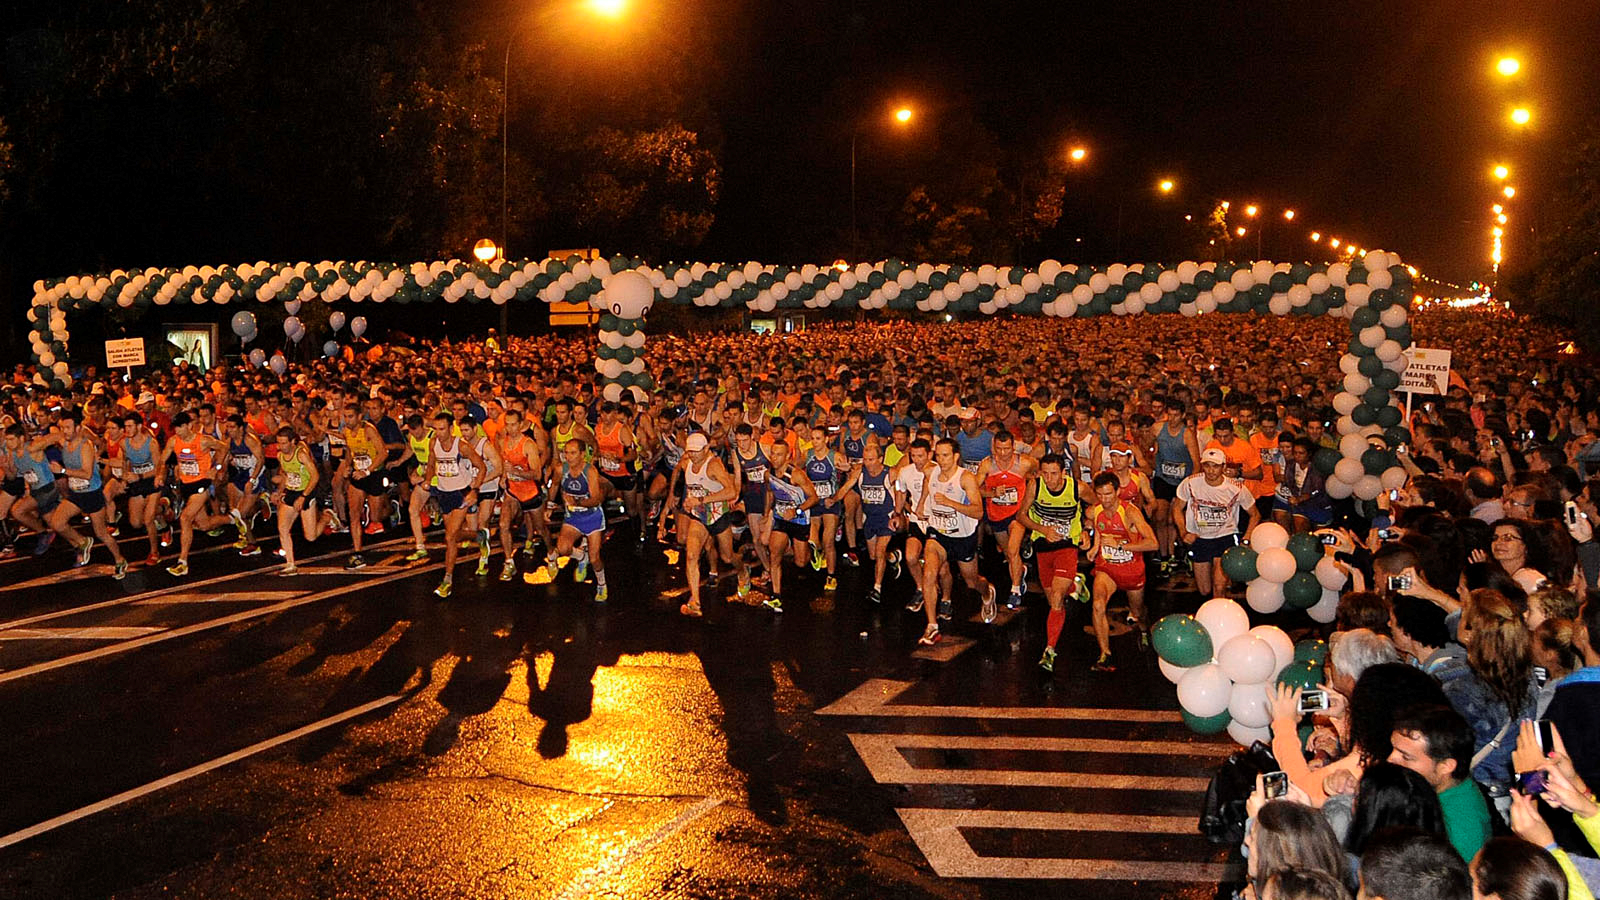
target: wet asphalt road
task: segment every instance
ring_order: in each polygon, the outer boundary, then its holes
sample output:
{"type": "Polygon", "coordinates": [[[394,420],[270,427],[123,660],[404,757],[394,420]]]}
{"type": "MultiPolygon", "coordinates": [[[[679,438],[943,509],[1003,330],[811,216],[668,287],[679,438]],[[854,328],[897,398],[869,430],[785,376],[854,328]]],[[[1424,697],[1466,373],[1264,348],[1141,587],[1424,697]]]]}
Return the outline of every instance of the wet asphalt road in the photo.
{"type": "MultiPolygon", "coordinates": [[[[1017,617],[989,627],[969,620],[977,600],[962,592],[953,626],[937,660],[913,657],[923,617],[902,612],[910,584],[892,586],[881,608],[863,600],[871,574],[842,567],[837,598],[817,601],[821,576],[790,574],[785,614],[710,602],[704,622],[677,616],[684,576],[621,530],[608,553],[612,602],[598,607],[566,571],[549,587],[475,577],[465,551],[450,601],[434,598],[443,554],[407,567],[405,540],[383,543],[364,573],[343,573],[344,535],[301,550],[303,576],[272,575],[270,554],[243,561],[224,545],[194,553],[186,580],[138,568],[120,585],[99,568],[65,573],[66,554],[0,562],[0,712],[10,725],[0,758],[0,897],[548,898],[607,897],[781,898],[1216,896],[1229,857],[1194,831],[1204,780],[1227,744],[1191,735],[1176,721],[1174,693],[1130,635],[1116,639],[1120,672],[1095,676],[1086,609],[1074,605],[1054,679],[1034,667],[1043,643],[1044,605],[1037,595],[1017,617]]],[[[1154,614],[1197,605],[1197,596],[1157,594],[1154,614]]]]}

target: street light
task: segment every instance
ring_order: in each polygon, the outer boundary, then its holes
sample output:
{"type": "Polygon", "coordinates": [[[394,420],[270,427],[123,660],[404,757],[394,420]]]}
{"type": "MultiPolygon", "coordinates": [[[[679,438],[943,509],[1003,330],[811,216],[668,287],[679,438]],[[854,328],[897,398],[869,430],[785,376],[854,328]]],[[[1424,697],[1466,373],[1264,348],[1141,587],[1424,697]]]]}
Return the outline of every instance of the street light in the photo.
{"type": "Polygon", "coordinates": [[[1076,146],[1070,149],[1068,156],[1070,160],[1075,163],[1079,163],[1085,160],[1087,153],[1086,147],[1076,146]]]}
{"type": "Polygon", "coordinates": [[[1321,238],[1321,233],[1313,231],[1310,235],[1310,239],[1314,242],[1320,242],[1321,238]]]}
{"type": "Polygon", "coordinates": [[[1283,218],[1288,221],[1292,221],[1295,218],[1296,214],[1295,210],[1291,209],[1286,209],[1283,213],[1283,218]]]}
{"type": "Polygon", "coordinates": [[[1330,244],[1332,248],[1336,250],[1340,247],[1341,243],[1340,239],[1334,237],[1330,239],[1330,244]]]}
{"type": "Polygon", "coordinates": [[[473,252],[474,257],[480,261],[486,263],[495,259],[499,254],[499,249],[491,238],[483,238],[474,245],[473,252]]]}
{"type": "Polygon", "coordinates": [[[1517,107],[1512,110],[1510,114],[1510,118],[1513,123],[1519,126],[1526,126],[1531,120],[1531,113],[1529,109],[1525,107],[1517,107]]]}
{"type": "Polygon", "coordinates": [[[1516,192],[1514,187],[1507,185],[1503,190],[1503,195],[1508,199],[1514,198],[1516,192]]]}
{"type": "Polygon", "coordinates": [[[1249,217],[1256,217],[1259,211],[1257,206],[1253,204],[1245,206],[1245,214],[1249,217]]]}
{"type": "Polygon", "coordinates": [[[1236,228],[1236,234],[1238,237],[1242,237],[1246,235],[1247,231],[1245,227],[1241,226],[1236,228]]]}
{"type": "Polygon", "coordinates": [[[1496,68],[1500,75],[1507,77],[1515,76],[1520,71],[1520,61],[1513,57],[1503,57],[1496,63],[1496,68]]]}
{"type": "Polygon", "coordinates": [[[1498,180],[1505,180],[1509,175],[1509,168],[1505,165],[1501,164],[1494,167],[1492,171],[1493,176],[1498,180]]]}
{"type": "Polygon", "coordinates": [[[1176,185],[1174,181],[1170,179],[1163,179],[1158,184],[1158,189],[1163,193],[1170,193],[1175,189],[1176,185]]]}
{"type": "MultiPolygon", "coordinates": [[[[851,134],[850,167],[851,201],[851,260],[858,260],[857,197],[857,143],[859,135],[859,127],[853,126],[851,134]]],[[[901,106],[894,110],[892,117],[893,121],[902,127],[908,126],[914,116],[914,110],[908,106],[901,106]]]]}

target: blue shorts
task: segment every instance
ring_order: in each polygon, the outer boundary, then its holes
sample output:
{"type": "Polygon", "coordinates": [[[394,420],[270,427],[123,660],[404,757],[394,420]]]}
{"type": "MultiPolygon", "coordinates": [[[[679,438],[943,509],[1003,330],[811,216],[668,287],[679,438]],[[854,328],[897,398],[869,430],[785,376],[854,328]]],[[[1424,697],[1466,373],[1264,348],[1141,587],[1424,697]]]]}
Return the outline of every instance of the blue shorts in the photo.
{"type": "Polygon", "coordinates": [[[895,532],[890,526],[888,517],[878,518],[870,515],[865,518],[864,527],[865,537],[869,540],[877,538],[892,536],[895,532]]]}
{"type": "Polygon", "coordinates": [[[978,543],[976,531],[964,537],[949,536],[936,531],[931,533],[937,543],[944,549],[949,560],[958,564],[971,562],[977,557],[978,543]]]}
{"type": "Polygon", "coordinates": [[[1207,563],[1219,558],[1229,549],[1238,545],[1238,534],[1215,538],[1198,538],[1190,546],[1190,555],[1195,563],[1207,563]]]}
{"type": "Polygon", "coordinates": [[[587,535],[602,531],[606,524],[604,511],[599,507],[578,509],[568,509],[563,522],[564,526],[573,528],[583,535],[587,535]]]}
{"type": "Polygon", "coordinates": [[[463,507],[465,491],[459,490],[442,490],[436,487],[430,489],[432,499],[436,502],[442,515],[447,515],[463,507]]]}

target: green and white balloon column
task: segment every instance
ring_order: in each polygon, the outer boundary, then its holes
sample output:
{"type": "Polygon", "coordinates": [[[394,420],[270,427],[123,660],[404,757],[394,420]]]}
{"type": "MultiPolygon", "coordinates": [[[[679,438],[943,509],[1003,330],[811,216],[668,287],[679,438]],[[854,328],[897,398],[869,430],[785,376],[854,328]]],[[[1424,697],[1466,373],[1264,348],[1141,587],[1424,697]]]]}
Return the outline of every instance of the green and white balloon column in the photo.
{"type": "Polygon", "coordinates": [[[647,277],[630,269],[609,276],[600,292],[591,299],[591,305],[602,312],[599,324],[596,368],[603,380],[602,398],[615,403],[628,391],[638,403],[644,401],[653,384],[644,362],[645,331],[644,318],[654,303],[655,289],[647,277]]]}

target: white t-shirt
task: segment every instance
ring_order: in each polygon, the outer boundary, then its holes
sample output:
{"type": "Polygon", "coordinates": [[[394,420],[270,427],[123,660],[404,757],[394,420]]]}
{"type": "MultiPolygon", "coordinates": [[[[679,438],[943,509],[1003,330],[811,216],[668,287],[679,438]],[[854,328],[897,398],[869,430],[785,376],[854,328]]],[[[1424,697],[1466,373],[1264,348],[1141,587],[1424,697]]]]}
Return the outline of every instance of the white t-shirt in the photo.
{"type": "Polygon", "coordinates": [[[1240,483],[1225,478],[1222,484],[1214,486],[1206,482],[1203,473],[1198,473],[1183,480],[1176,489],[1176,496],[1185,502],[1185,518],[1186,528],[1201,538],[1211,539],[1229,537],[1239,533],[1238,515],[1254,507],[1254,500],[1249,490],[1240,483]]]}

